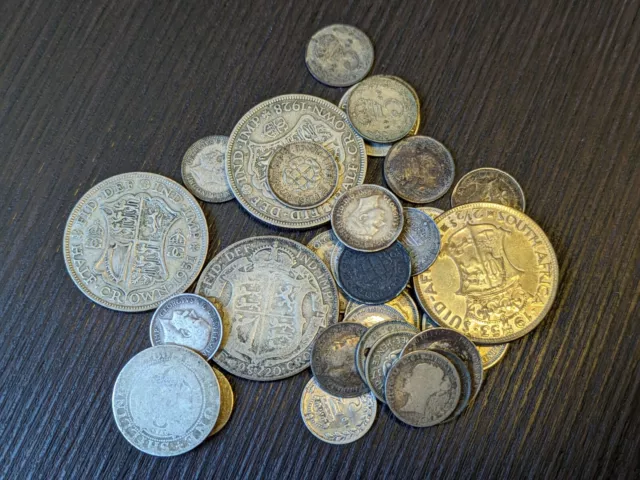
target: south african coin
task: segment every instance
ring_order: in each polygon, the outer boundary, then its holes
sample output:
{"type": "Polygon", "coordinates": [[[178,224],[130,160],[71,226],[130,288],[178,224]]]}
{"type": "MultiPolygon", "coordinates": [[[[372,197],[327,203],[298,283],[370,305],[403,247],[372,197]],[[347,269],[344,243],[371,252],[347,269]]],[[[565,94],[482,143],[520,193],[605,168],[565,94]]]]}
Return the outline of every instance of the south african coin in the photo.
{"type": "Polygon", "coordinates": [[[153,309],[169,297],[185,291],[197,277],[205,260],[208,246],[208,229],[206,219],[197,201],[184,187],[165,177],[150,173],[137,172],[117,175],[101,182],[89,190],[76,204],[70,215],[65,228],[63,242],[63,253],[67,269],[74,282],[83,293],[96,303],[115,310],[133,312],[153,309]]]}
{"type": "Polygon", "coordinates": [[[311,368],[314,376],[319,386],[328,393],[342,398],[359,396],[367,392],[368,388],[361,378],[357,370],[355,360],[355,351],[360,338],[368,328],[358,323],[342,322],[327,328],[318,335],[312,349],[311,360],[311,368]]]}
{"type": "Polygon", "coordinates": [[[419,108],[411,90],[405,84],[392,77],[378,75],[365,79],[354,88],[348,100],[346,112],[350,122],[358,134],[370,141],[380,143],[392,143],[408,135],[417,121],[419,108]]]}
{"type": "Polygon", "coordinates": [[[188,189],[198,198],[206,202],[221,203],[233,199],[233,194],[228,184],[225,169],[225,158],[228,141],[228,137],[216,135],[203,138],[191,145],[183,157],[181,171],[183,181],[188,189]]]}
{"type": "Polygon", "coordinates": [[[353,26],[340,24],[335,24],[323,28],[313,35],[306,49],[305,62],[311,74],[320,82],[333,87],[344,87],[349,86],[363,79],[371,69],[374,59],[374,51],[372,43],[365,33],[353,26]]]}
{"type": "Polygon", "coordinates": [[[406,287],[411,275],[411,264],[408,252],[399,242],[395,242],[391,246],[384,250],[376,252],[366,253],[345,248],[337,258],[337,280],[347,295],[360,303],[371,305],[383,304],[397,297],[406,287]]]}
{"type": "Polygon", "coordinates": [[[407,322],[403,315],[395,309],[387,305],[381,304],[383,305],[362,305],[356,308],[346,315],[343,322],[352,322],[361,324],[368,328],[378,323],[392,320],[403,321],[407,322]]]}
{"type": "MultiPolygon", "coordinates": [[[[393,308],[402,314],[406,322],[420,329],[420,314],[416,305],[410,294],[408,292],[406,288],[395,298],[384,304],[393,308]]],[[[349,299],[345,311],[345,315],[347,316],[354,310],[364,304],[349,299]]]]}
{"type": "Polygon", "coordinates": [[[419,350],[436,349],[446,350],[458,356],[465,364],[471,375],[472,385],[471,402],[475,399],[481,389],[483,378],[483,367],[479,352],[474,344],[466,337],[460,333],[447,328],[430,328],[414,336],[407,344],[402,352],[402,356],[419,350]]]}
{"type": "Polygon", "coordinates": [[[223,429],[230,419],[234,405],[234,394],[231,385],[226,377],[217,369],[213,368],[213,370],[217,378],[220,390],[220,409],[219,414],[213,429],[209,435],[209,437],[214,435],[223,429]]]}
{"type": "Polygon", "coordinates": [[[502,360],[505,355],[509,345],[508,342],[504,344],[488,345],[477,345],[478,350],[480,354],[483,367],[484,370],[488,370],[490,368],[494,366],[502,360]]]}
{"type": "Polygon", "coordinates": [[[220,391],[214,371],[199,354],[185,347],[174,345],[161,345],[146,349],[136,355],[123,367],[115,382],[112,399],[112,407],[117,427],[128,442],[141,451],[155,456],[172,456],[185,453],[204,441],[215,425],[220,410],[220,391]]]}
{"type": "Polygon", "coordinates": [[[451,362],[441,355],[432,351],[420,351],[411,353],[400,358],[391,368],[387,376],[385,390],[385,396],[389,407],[396,417],[405,423],[417,427],[426,427],[438,424],[447,419],[454,411],[458,404],[461,393],[461,387],[459,375],[451,362]]]}
{"type": "Polygon", "coordinates": [[[387,321],[378,323],[368,328],[361,338],[356,349],[356,366],[362,378],[366,381],[365,363],[372,346],[380,339],[388,334],[400,331],[405,331],[414,334],[418,332],[416,328],[401,320],[395,320],[393,321],[387,321]]]}
{"type": "Polygon", "coordinates": [[[418,206],[417,209],[429,215],[434,220],[439,216],[444,213],[444,210],[438,208],[426,206],[418,206]]]}
{"type": "Polygon", "coordinates": [[[272,155],[267,168],[267,185],[276,198],[286,205],[298,209],[310,208],[323,204],[332,194],[338,185],[338,165],[333,156],[319,144],[311,142],[296,142],[281,147],[272,155]]]}
{"type": "Polygon", "coordinates": [[[408,341],[413,337],[414,333],[405,331],[396,331],[398,332],[390,333],[378,340],[371,348],[366,360],[364,369],[367,383],[374,394],[380,401],[385,402],[385,394],[384,390],[386,377],[390,369],[400,356],[402,350],[408,341]]]}
{"type": "Polygon", "coordinates": [[[182,345],[198,352],[206,359],[211,359],[219,347],[222,339],[222,320],[215,306],[205,298],[195,294],[180,294],[169,299],[162,303],[154,313],[151,320],[150,327],[151,345],[171,344],[182,345]]]}
{"type": "MultiPolygon", "coordinates": [[[[331,267],[331,254],[335,246],[339,243],[332,230],[328,230],[317,235],[307,244],[308,248],[318,255],[323,262],[329,269],[334,276],[333,270],[331,267]]],[[[340,313],[344,313],[347,305],[347,300],[340,288],[338,288],[339,306],[340,313]]]]}
{"type": "Polygon", "coordinates": [[[336,236],[343,244],[351,249],[367,252],[374,252],[387,248],[397,239],[401,232],[404,224],[403,208],[399,200],[388,190],[380,186],[367,184],[354,187],[338,199],[334,206],[331,217],[332,227],[336,236]]]}
{"type": "Polygon", "coordinates": [[[479,168],[464,175],[457,183],[451,195],[451,203],[452,207],[475,202],[487,202],[501,204],[518,210],[524,212],[525,208],[525,198],[523,190],[517,181],[509,174],[501,170],[494,168],[479,168]]]}
{"type": "Polygon", "coordinates": [[[330,272],[317,255],[299,243],[282,237],[265,236],[246,239],[229,246],[214,257],[204,270],[196,288],[197,293],[208,298],[220,308],[224,326],[224,335],[221,347],[212,360],[231,374],[247,379],[264,381],[282,379],[296,374],[309,366],[311,347],[318,332],[338,321],[338,294],[330,272]]]}
{"type": "Polygon", "coordinates": [[[313,377],[305,387],[301,399],[300,408],[303,421],[310,432],[322,441],[333,444],[345,444],[353,442],[365,435],[374,423],[377,409],[377,402],[372,392],[367,392],[357,397],[345,398],[330,395],[319,387],[316,381],[313,377]]]}
{"type": "Polygon", "coordinates": [[[226,171],[231,189],[242,206],[258,219],[275,226],[293,229],[310,228],[328,222],[336,200],[353,186],[362,184],[366,173],[367,160],[363,141],[351,128],[344,113],[336,106],[325,100],[308,95],[283,95],[261,103],[244,115],[231,134],[227,151],[226,171]],[[339,171],[338,187],[330,198],[320,206],[304,209],[296,209],[283,205],[270,191],[267,185],[267,165],[272,154],[283,145],[303,141],[310,141],[321,145],[332,154],[338,163],[339,171]]]}
{"type": "Polygon", "coordinates": [[[415,291],[422,306],[438,324],[457,330],[476,342],[482,344],[497,344],[509,342],[533,330],[542,320],[552,305],[558,286],[558,266],[554,250],[546,236],[537,224],[523,213],[505,206],[491,203],[475,203],[460,206],[446,212],[436,220],[442,235],[442,249],[437,259],[427,271],[414,278],[415,291]]]}
{"type": "Polygon", "coordinates": [[[462,413],[469,403],[471,398],[472,385],[471,376],[464,362],[456,355],[448,351],[441,349],[431,349],[431,350],[447,358],[454,366],[460,378],[461,386],[461,394],[457,407],[446,421],[450,421],[462,413]]]}
{"type": "Polygon", "coordinates": [[[423,136],[411,136],[397,143],[391,148],[384,161],[384,176],[391,190],[400,197],[410,202],[419,204],[432,202],[443,196],[452,185],[455,173],[455,166],[451,154],[441,143],[429,137],[423,136]]]}
{"type": "Polygon", "coordinates": [[[412,276],[417,275],[425,271],[435,260],[440,250],[440,232],[434,220],[427,214],[415,208],[404,208],[404,214],[405,218],[403,230],[398,240],[405,246],[411,258],[412,276]]]}

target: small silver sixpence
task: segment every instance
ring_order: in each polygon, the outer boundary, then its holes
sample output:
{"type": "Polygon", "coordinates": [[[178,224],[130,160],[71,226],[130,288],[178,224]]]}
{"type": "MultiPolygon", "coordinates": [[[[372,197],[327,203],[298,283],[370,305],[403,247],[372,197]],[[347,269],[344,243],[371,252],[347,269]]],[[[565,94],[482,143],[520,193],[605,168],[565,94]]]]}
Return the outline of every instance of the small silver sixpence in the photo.
{"type": "Polygon", "coordinates": [[[225,159],[228,140],[227,136],[216,135],[202,138],[189,147],[183,158],[181,171],[183,181],[188,189],[198,198],[206,202],[220,203],[232,200],[234,196],[228,184],[225,169],[225,159]]]}
{"type": "Polygon", "coordinates": [[[374,59],[374,51],[372,43],[365,33],[353,26],[340,24],[335,24],[323,28],[313,35],[306,49],[305,62],[311,74],[320,82],[330,86],[339,87],[351,86],[364,78],[371,69],[374,59]]]}
{"type": "Polygon", "coordinates": [[[150,325],[150,335],[152,345],[176,344],[184,346],[198,352],[206,359],[211,359],[218,349],[222,340],[223,330],[221,317],[214,305],[205,298],[194,294],[181,294],[164,301],[153,314],[150,325]]]}
{"type": "Polygon", "coordinates": [[[279,148],[272,156],[267,167],[267,185],[275,197],[284,204],[293,208],[300,209],[315,207],[329,199],[337,187],[339,178],[338,165],[333,155],[320,145],[313,142],[295,142],[279,148]]]}
{"type": "Polygon", "coordinates": [[[479,168],[464,175],[457,183],[451,195],[451,205],[454,207],[464,204],[479,202],[487,202],[501,204],[524,212],[525,208],[525,198],[524,193],[521,187],[514,177],[503,171],[495,168],[479,168]]]}
{"type": "Polygon", "coordinates": [[[440,232],[434,220],[427,214],[415,208],[404,208],[405,220],[403,230],[398,240],[405,246],[411,258],[412,276],[418,275],[428,269],[430,265],[434,262],[440,250],[441,241],[440,232]]]}

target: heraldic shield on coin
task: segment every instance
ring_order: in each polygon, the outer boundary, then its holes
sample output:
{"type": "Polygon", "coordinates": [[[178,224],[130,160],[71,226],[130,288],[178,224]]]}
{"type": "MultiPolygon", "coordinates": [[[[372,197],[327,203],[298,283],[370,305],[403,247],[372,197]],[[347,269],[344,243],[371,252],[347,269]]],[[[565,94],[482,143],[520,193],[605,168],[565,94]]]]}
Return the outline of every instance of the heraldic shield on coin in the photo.
{"type": "Polygon", "coordinates": [[[547,237],[537,224],[523,213],[502,205],[487,203],[473,203],[453,208],[435,220],[442,234],[442,250],[434,263],[425,273],[413,278],[419,300],[428,313],[438,324],[458,331],[477,343],[494,344],[508,342],[524,335],[536,327],[549,310],[556,294],[558,283],[558,265],[554,251],[547,237]]]}
{"type": "Polygon", "coordinates": [[[319,257],[306,247],[292,240],[280,237],[264,236],[242,240],[221,251],[205,268],[196,288],[198,294],[206,297],[219,307],[223,318],[224,330],[222,345],[213,360],[228,372],[243,378],[261,381],[276,380],[292,376],[309,366],[312,345],[316,335],[326,327],[338,321],[338,293],[330,272],[319,257]]]}
{"type": "Polygon", "coordinates": [[[63,249],[66,266],[73,280],[83,293],[96,302],[111,309],[134,312],[153,309],[169,297],[185,291],[195,279],[202,268],[208,248],[208,230],[205,216],[195,198],[183,187],[172,180],[156,174],[138,172],[118,175],[103,181],[92,188],[79,200],[70,215],[64,232],[63,249]]]}

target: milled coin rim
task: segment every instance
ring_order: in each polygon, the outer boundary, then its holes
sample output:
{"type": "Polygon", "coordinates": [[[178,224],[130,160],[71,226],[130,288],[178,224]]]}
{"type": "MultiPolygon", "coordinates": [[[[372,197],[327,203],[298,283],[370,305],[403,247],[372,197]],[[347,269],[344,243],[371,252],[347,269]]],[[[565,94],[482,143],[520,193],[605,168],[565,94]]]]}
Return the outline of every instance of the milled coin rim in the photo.
{"type": "MultiPolygon", "coordinates": [[[[457,191],[461,183],[470,175],[479,171],[493,171],[498,172],[511,179],[515,185],[519,193],[519,198],[522,202],[522,209],[521,213],[525,213],[526,209],[526,200],[524,192],[518,181],[510,174],[500,169],[493,167],[479,167],[468,172],[461,177],[455,185],[450,196],[450,203],[453,208],[465,205],[469,205],[470,203],[457,204],[454,199],[457,191]]],[[[485,203],[494,203],[492,202],[482,202],[485,203]]],[[[470,202],[473,203],[480,203],[478,202],[470,202]]],[[[501,204],[495,203],[498,205],[503,205],[501,204]]]]}
{"type": "MultiPolygon", "coordinates": [[[[190,161],[207,146],[212,145],[215,140],[225,139],[228,146],[229,137],[222,135],[209,135],[199,139],[189,146],[183,157],[181,164],[181,177],[185,187],[197,198],[208,203],[224,203],[235,198],[234,195],[229,186],[227,178],[226,171],[223,180],[227,188],[226,192],[221,193],[214,196],[207,195],[206,197],[198,195],[192,188],[191,182],[186,180],[185,162],[190,161]]],[[[198,187],[203,191],[207,192],[204,188],[198,187]]],[[[226,146],[225,148],[225,163],[226,161],[226,146]]]]}
{"type": "MultiPolygon", "coordinates": [[[[267,224],[289,230],[300,230],[312,228],[322,225],[330,221],[331,211],[313,220],[292,224],[276,220],[266,216],[256,209],[244,199],[236,184],[235,179],[230,173],[232,169],[232,151],[239,131],[256,112],[270,105],[287,100],[292,101],[296,100],[314,102],[337,114],[354,135],[355,141],[358,147],[360,162],[360,174],[354,179],[354,185],[347,190],[363,184],[367,170],[367,157],[363,139],[353,129],[345,113],[334,104],[317,96],[302,94],[285,94],[260,102],[243,115],[234,127],[230,135],[226,153],[225,171],[229,185],[238,203],[250,214],[255,218],[267,224]]],[[[295,211],[304,211],[300,209],[291,209],[295,211]]],[[[327,201],[331,201],[333,194],[327,201]]]]}
{"type": "Polygon", "coordinates": [[[82,293],[97,304],[116,311],[129,312],[142,312],[154,309],[168,298],[163,298],[152,303],[139,306],[130,306],[115,304],[100,298],[87,289],[77,276],[74,269],[70,258],[69,241],[71,233],[71,226],[81,210],[82,206],[100,190],[106,182],[110,182],[117,178],[126,179],[130,177],[151,176],[156,180],[178,188],[185,197],[192,205],[198,218],[201,233],[203,233],[201,249],[198,262],[182,288],[174,292],[170,296],[183,293],[191,286],[198,277],[204,265],[207,255],[209,244],[209,229],[206,218],[199,203],[186,187],[167,177],[158,174],[147,172],[129,172],[112,176],[98,183],[91,188],[77,201],[68,217],[63,234],[63,256],[67,271],[75,284],[82,293]]]}

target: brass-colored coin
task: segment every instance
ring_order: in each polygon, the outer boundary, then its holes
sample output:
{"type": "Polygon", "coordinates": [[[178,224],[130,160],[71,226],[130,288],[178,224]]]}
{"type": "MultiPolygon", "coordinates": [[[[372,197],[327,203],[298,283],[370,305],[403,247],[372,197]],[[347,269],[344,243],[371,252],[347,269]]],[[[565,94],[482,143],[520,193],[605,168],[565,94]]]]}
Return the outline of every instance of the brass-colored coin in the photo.
{"type": "Polygon", "coordinates": [[[423,206],[418,206],[414,208],[416,208],[421,211],[429,215],[432,219],[436,220],[438,216],[439,216],[444,213],[444,210],[435,207],[423,206]]]}
{"type": "Polygon", "coordinates": [[[551,307],[557,291],[559,274],[557,261],[553,248],[545,234],[535,222],[523,213],[505,206],[489,203],[474,203],[457,207],[444,213],[436,221],[442,235],[442,248],[436,260],[426,272],[413,278],[418,299],[429,315],[440,325],[459,331],[475,342],[483,344],[499,344],[517,339],[534,329],[542,320],[551,307]]]}
{"type": "Polygon", "coordinates": [[[218,381],[220,392],[220,409],[219,414],[213,429],[209,435],[210,437],[222,430],[229,420],[233,410],[234,404],[234,394],[231,386],[228,380],[220,371],[215,368],[212,368],[218,381]]]}
{"type": "MultiPolygon", "coordinates": [[[[419,329],[420,327],[420,314],[416,305],[406,288],[401,294],[385,304],[393,308],[402,314],[405,320],[412,325],[419,329]]],[[[361,306],[365,305],[350,299],[347,302],[345,310],[345,315],[348,316],[352,311],[361,306]]]]}
{"type": "Polygon", "coordinates": [[[525,198],[524,193],[521,187],[514,177],[503,171],[495,168],[485,168],[477,169],[467,173],[458,181],[451,195],[451,203],[452,207],[475,202],[488,202],[501,204],[518,210],[524,212],[525,208],[525,198]]]}
{"type": "Polygon", "coordinates": [[[483,370],[487,370],[495,365],[501,361],[504,357],[507,351],[509,344],[505,342],[504,344],[488,345],[478,345],[477,347],[481,357],[482,364],[483,370]]]}
{"type": "MultiPolygon", "coordinates": [[[[329,269],[335,279],[334,271],[331,266],[331,256],[332,252],[339,242],[332,230],[329,230],[316,235],[306,246],[315,253],[329,269]]],[[[339,304],[339,309],[340,313],[345,313],[348,301],[340,288],[338,288],[339,304]]]]}

